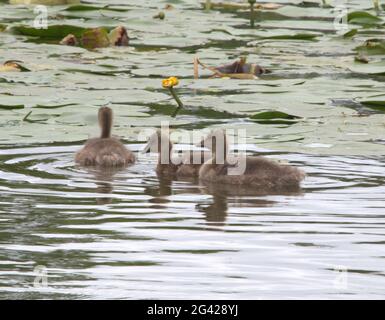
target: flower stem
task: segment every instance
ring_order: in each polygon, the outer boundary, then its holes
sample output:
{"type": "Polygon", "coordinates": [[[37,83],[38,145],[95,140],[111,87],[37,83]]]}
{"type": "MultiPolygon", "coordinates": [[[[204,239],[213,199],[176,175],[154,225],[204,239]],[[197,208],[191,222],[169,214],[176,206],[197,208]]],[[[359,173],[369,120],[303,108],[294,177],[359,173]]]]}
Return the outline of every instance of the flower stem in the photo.
{"type": "Polygon", "coordinates": [[[173,114],[171,116],[174,118],[176,116],[180,109],[181,109],[185,106],[183,104],[177,95],[173,87],[169,87],[169,90],[175,101],[177,102],[178,106],[175,110],[173,114]]]}
{"type": "Polygon", "coordinates": [[[184,106],[182,102],[177,95],[173,87],[169,87],[169,90],[174,99],[177,103],[180,108],[184,107],[184,106]]]}

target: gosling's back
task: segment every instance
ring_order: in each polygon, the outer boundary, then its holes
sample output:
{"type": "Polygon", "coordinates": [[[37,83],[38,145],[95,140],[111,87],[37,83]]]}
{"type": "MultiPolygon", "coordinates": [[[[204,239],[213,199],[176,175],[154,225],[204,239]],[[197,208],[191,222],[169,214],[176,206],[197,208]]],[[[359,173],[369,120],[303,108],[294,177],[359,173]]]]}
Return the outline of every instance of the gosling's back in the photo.
{"type": "Polygon", "coordinates": [[[99,124],[101,128],[101,138],[93,138],[88,140],[82,150],[77,153],[74,160],[81,165],[88,166],[117,167],[121,167],[135,162],[135,155],[123,145],[117,138],[111,137],[112,121],[113,116],[111,108],[103,107],[99,109],[98,119],[99,117],[99,124]]]}
{"type": "MultiPolygon", "coordinates": [[[[200,179],[206,182],[221,183],[239,185],[247,185],[265,190],[286,189],[292,188],[295,189],[300,187],[300,182],[305,178],[305,173],[301,170],[293,166],[279,164],[269,159],[257,156],[243,158],[245,161],[245,170],[233,175],[228,174],[230,169],[233,169],[237,166],[228,163],[222,164],[214,164],[209,161],[200,168],[199,175],[200,179]]],[[[238,161],[243,161],[240,157],[238,161]]]]}

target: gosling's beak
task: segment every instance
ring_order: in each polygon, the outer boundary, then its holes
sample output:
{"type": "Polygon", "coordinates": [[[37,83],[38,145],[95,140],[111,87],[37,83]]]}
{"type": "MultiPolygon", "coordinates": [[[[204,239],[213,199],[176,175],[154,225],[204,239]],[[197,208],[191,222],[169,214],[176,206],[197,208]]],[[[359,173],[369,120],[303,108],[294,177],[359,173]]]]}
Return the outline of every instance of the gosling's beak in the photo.
{"type": "Polygon", "coordinates": [[[151,151],[151,147],[150,140],[141,152],[143,154],[152,152],[151,151]]]}

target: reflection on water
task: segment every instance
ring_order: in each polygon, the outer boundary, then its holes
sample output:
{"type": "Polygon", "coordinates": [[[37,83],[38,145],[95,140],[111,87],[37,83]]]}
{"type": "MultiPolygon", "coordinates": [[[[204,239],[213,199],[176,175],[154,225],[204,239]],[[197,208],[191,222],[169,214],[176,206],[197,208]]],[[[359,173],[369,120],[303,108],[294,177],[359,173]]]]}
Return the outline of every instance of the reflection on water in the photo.
{"type": "MultiPolygon", "coordinates": [[[[307,2],[287,0],[278,1],[289,5],[276,10],[259,11],[263,18],[254,30],[249,27],[249,12],[199,10],[199,0],[172,1],[174,9],[166,11],[166,20],[151,19],[164,5],[154,5],[154,1],[116,1],[94,0],[101,6],[114,3],[126,11],[92,10],[77,12],[58,6],[50,6],[50,17],[61,17],[74,27],[117,26],[117,19],[130,30],[130,46],[125,48],[105,48],[91,51],[76,47],[53,45],[51,40],[16,35],[7,31],[26,23],[34,15],[32,6],[10,6],[0,0],[0,20],[8,29],[0,33],[1,63],[12,59],[21,60],[30,71],[1,73],[0,112],[0,298],[189,298],[384,298],[385,187],[383,119],[384,81],[381,55],[368,54],[369,64],[356,63],[357,47],[378,34],[378,21],[372,26],[355,25],[357,36],[350,38],[338,36],[334,27],[335,11],[319,7],[320,1],[307,2]],[[303,168],[308,174],[301,191],[289,194],[263,194],[234,187],[201,185],[196,181],[166,179],[155,175],[156,155],[124,170],[112,172],[90,170],[74,166],[75,141],[84,140],[96,125],[96,107],[109,103],[116,111],[114,134],[135,142],[139,131],[156,127],[166,119],[176,130],[210,129],[217,125],[232,129],[247,129],[248,149],[256,151],[255,146],[289,153],[273,155],[303,168]],[[195,55],[209,66],[231,63],[244,54],[250,63],[257,63],[273,72],[256,80],[194,79],[192,61],[195,55]],[[179,111],[176,118],[169,119],[176,110],[171,98],[161,86],[161,80],[172,75],[182,79],[178,91],[187,107],[179,111]],[[271,110],[302,118],[264,121],[251,118],[271,110]],[[37,267],[47,268],[48,287],[33,287],[37,267]],[[369,157],[338,156],[334,154],[365,155],[369,157]],[[327,154],[331,156],[313,156],[306,153],[327,154]],[[312,41],[299,40],[308,34],[312,41]]],[[[367,9],[370,1],[346,0],[350,11],[367,9]]],[[[199,70],[203,79],[211,73],[207,70],[199,70]]],[[[132,145],[134,151],[144,146],[132,145]]]]}
{"type": "Polygon", "coordinates": [[[149,201],[151,203],[158,204],[162,204],[162,203],[166,204],[170,202],[171,201],[167,198],[172,194],[172,182],[173,180],[169,177],[167,177],[157,176],[158,180],[158,183],[154,185],[149,186],[144,189],[144,193],[152,197],[149,201]]]}
{"type": "MultiPolygon", "coordinates": [[[[303,297],[334,298],[378,298],[383,296],[384,279],[382,246],[385,240],[384,187],[385,173],[383,161],[377,158],[341,157],[323,157],[298,154],[275,155],[303,168],[308,175],[301,192],[289,194],[259,194],[249,189],[231,188],[224,186],[203,186],[197,181],[177,181],[155,176],[156,154],[124,170],[111,171],[77,168],[73,162],[74,147],[46,147],[0,149],[0,264],[0,297],[25,298],[68,298],[72,297],[89,298],[295,298],[303,297]],[[33,287],[35,266],[46,266],[48,274],[48,288],[33,287]],[[341,271],[348,273],[347,284],[339,283],[337,278],[341,271]]],[[[142,146],[133,146],[134,151],[142,146]]]]}
{"type": "Polygon", "coordinates": [[[76,167],[87,171],[89,174],[94,176],[94,179],[97,186],[95,191],[100,194],[105,194],[107,197],[100,198],[96,198],[96,203],[101,205],[105,204],[109,204],[112,202],[112,198],[107,195],[112,194],[113,190],[113,183],[114,177],[119,171],[121,172],[125,169],[115,168],[104,168],[90,167],[82,168],[79,166],[76,167]]]}
{"type": "Polygon", "coordinates": [[[209,223],[216,223],[216,225],[221,226],[226,219],[228,207],[227,203],[227,199],[226,196],[222,196],[220,195],[214,194],[212,200],[208,201],[211,203],[205,204],[197,204],[196,209],[197,211],[202,212],[205,216],[206,221],[209,223]]]}
{"type": "MultiPolygon", "coordinates": [[[[261,194],[260,190],[256,190],[249,186],[245,187],[234,185],[212,184],[208,184],[202,186],[202,191],[212,196],[210,200],[208,200],[208,204],[198,204],[196,207],[197,210],[204,213],[207,222],[218,222],[218,225],[224,225],[222,223],[226,221],[229,203],[234,204],[240,207],[264,207],[273,205],[274,201],[265,200],[265,199],[258,198],[261,194]]],[[[262,195],[267,195],[265,191],[262,195]]]]}

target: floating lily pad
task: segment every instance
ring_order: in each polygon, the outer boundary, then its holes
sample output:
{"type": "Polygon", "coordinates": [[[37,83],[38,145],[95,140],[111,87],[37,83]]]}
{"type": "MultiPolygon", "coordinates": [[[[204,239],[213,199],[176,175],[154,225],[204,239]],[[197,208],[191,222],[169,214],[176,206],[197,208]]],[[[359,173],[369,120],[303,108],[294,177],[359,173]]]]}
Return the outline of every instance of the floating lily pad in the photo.
{"type": "Polygon", "coordinates": [[[4,105],[0,104],[0,109],[12,110],[15,109],[23,109],[24,107],[24,105],[4,105]]]}
{"type": "MultiPolygon", "coordinates": [[[[181,108],[178,112],[178,115],[193,115],[207,119],[227,119],[236,117],[239,118],[245,117],[240,114],[231,113],[226,111],[217,110],[204,107],[196,107],[192,108],[190,107],[181,108]]],[[[149,104],[150,111],[148,113],[151,115],[157,115],[161,114],[170,116],[174,115],[176,107],[170,104],[162,104],[156,103],[158,104],[149,104]]]]}
{"type": "Polygon", "coordinates": [[[361,101],[361,105],[362,104],[366,106],[371,107],[382,108],[385,112],[385,100],[374,100],[372,101],[361,101]]]}
{"type": "Polygon", "coordinates": [[[358,33],[358,30],[357,29],[353,29],[349,31],[344,34],[343,35],[344,38],[350,38],[354,36],[358,33]]]}
{"type": "Polygon", "coordinates": [[[354,12],[350,12],[347,16],[347,21],[350,23],[354,24],[367,25],[371,25],[380,24],[384,23],[384,20],[380,18],[365,11],[356,11],[354,12]]]}
{"type": "Polygon", "coordinates": [[[75,105],[75,103],[68,103],[68,104],[52,105],[35,105],[34,108],[47,109],[52,109],[64,107],[69,106],[75,105]]]}
{"type": "Polygon", "coordinates": [[[40,37],[38,38],[49,39],[60,40],[69,34],[73,34],[77,37],[79,37],[84,33],[86,29],[81,27],[69,25],[51,25],[46,29],[37,29],[32,27],[20,26],[16,26],[11,29],[16,33],[27,36],[40,37]]]}
{"type": "Polygon", "coordinates": [[[363,63],[357,63],[351,66],[350,69],[354,72],[371,75],[378,76],[384,76],[385,74],[385,61],[380,61],[378,62],[374,62],[362,64],[363,63]]]}
{"type": "Polygon", "coordinates": [[[9,3],[12,4],[23,4],[28,5],[32,4],[35,5],[39,4],[44,5],[58,5],[73,4],[78,3],[81,1],[79,0],[9,0],[9,3]]]}
{"type": "Polygon", "coordinates": [[[296,122],[300,117],[288,114],[283,112],[277,111],[266,111],[254,115],[250,117],[253,120],[261,124],[292,124],[296,122]]]}
{"type": "Polygon", "coordinates": [[[318,34],[304,33],[298,33],[300,34],[286,35],[280,35],[263,37],[263,39],[284,40],[304,40],[309,41],[313,40],[319,36],[318,34]]]}
{"type": "Polygon", "coordinates": [[[88,29],[86,28],[68,25],[53,25],[45,29],[39,29],[23,26],[16,26],[11,29],[16,33],[28,36],[38,37],[44,40],[59,40],[61,44],[74,45],[80,44],[82,46],[89,49],[94,48],[100,48],[107,47],[110,45],[121,46],[128,45],[128,38],[126,29],[124,27],[120,26],[114,29],[109,33],[111,28],[103,27],[88,29]]]}
{"type": "Polygon", "coordinates": [[[105,10],[121,12],[125,12],[129,9],[111,7],[107,5],[105,6],[97,6],[81,4],[79,5],[74,5],[66,8],[65,11],[71,11],[69,12],[78,11],[90,11],[105,10]]]}

